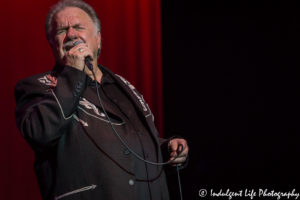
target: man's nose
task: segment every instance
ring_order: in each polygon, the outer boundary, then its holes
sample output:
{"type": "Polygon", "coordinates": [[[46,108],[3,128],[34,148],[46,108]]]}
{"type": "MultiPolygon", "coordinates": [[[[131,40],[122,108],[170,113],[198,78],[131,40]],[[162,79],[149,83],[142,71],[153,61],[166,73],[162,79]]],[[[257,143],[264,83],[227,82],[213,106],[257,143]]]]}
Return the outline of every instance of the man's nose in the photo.
{"type": "Polygon", "coordinates": [[[67,38],[72,39],[77,38],[77,34],[76,30],[74,30],[71,26],[67,31],[67,35],[66,33],[67,38]]]}

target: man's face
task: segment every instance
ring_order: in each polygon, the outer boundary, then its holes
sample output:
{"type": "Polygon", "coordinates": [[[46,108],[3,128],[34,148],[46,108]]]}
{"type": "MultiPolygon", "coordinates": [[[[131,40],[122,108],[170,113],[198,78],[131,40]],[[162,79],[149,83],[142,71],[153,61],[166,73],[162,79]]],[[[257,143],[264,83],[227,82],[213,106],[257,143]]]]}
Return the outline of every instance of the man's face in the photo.
{"type": "Polygon", "coordinates": [[[73,43],[76,41],[82,41],[87,44],[89,49],[93,52],[93,59],[97,59],[98,49],[100,49],[101,39],[100,31],[98,32],[95,25],[89,15],[81,9],[76,7],[67,7],[57,13],[53,19],[52,28],[51,39],[50,43],[55,58],[57,62],[62,63],[64,56],[66,51],[73,47],[73,43]]]}

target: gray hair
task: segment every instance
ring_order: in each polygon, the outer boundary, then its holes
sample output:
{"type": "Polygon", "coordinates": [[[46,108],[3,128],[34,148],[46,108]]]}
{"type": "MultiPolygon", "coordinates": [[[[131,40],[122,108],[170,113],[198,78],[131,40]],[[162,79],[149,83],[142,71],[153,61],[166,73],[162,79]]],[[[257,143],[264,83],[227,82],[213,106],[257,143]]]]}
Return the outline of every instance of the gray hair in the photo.
{"type": "Polygon", "coordinates": [[[48,13],[46,17],[45,26],[46,35],[49,42],[51,38],[50,38],[52,30],[52,26],[53,18],[57,13],[67,7],[76,7],[81,9],[87,13],[90,17],[94,23],[97,31],[100,32],[101,30],[100,20],[99,19],[96,12],[95,11],[91,6],[82,0],[60,0],[59,2],[52,6],[48,13]]]}

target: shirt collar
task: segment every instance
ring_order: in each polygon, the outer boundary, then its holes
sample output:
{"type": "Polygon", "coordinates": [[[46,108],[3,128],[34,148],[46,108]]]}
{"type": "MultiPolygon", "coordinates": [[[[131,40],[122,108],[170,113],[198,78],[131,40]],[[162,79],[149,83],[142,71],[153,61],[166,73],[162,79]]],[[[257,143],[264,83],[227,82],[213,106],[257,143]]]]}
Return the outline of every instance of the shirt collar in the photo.
{"type": "MultiPolygon", "coordinates": [[[[100,72],[102,72],[101,85],[110,84],[114,83],[115,81],[111,76],[111,75],[106,72],[107,71],[101,69],[101,67],[98,68],[102,71],[100,72]]],[[[91,86],[95,86],[95,84],[96,86],[95,81],[93,81],[93,80],[89,78],[90,79],[89,81],[89,85],[91,86]]]]}

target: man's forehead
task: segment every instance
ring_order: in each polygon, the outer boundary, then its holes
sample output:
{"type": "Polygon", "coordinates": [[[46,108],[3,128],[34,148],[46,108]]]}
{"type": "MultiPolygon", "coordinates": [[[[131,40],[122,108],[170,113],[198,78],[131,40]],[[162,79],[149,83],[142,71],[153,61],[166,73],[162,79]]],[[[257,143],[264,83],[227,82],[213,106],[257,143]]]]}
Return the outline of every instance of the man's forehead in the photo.
{"type": "Polygon", "coordinates": [[[55,16],[54,19],[54,23],[58,26],[63,26],[70,25],[70,23],[74,23],[76,24],[84,21],[85,22],[89,22],[93,23],[92,20],[88,14],[83,10],[79,8],[75,7],[66,7],[58,12],[55,16]]]}

